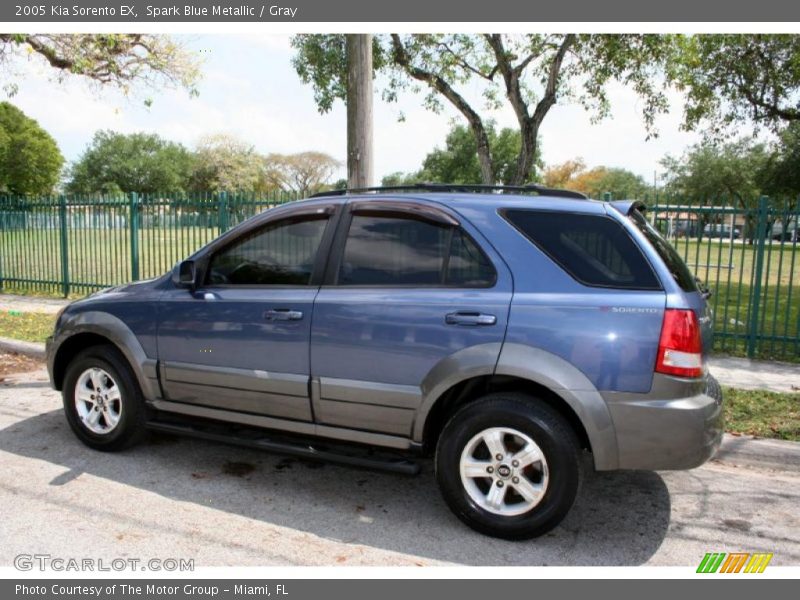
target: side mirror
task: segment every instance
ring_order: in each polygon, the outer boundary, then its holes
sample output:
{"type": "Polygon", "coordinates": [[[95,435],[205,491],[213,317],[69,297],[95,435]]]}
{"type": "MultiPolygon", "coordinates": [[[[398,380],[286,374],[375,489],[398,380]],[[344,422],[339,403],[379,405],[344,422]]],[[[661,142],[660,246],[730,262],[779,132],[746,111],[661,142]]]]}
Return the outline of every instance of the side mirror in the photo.
{"type": "Polygon", "coordinates": [[[173,272],[173,282],[176,286],[189,288],[193,292],[196,287],[196,268],[194,260],[185,260],[178,263],[178,264],[173,272]]]}

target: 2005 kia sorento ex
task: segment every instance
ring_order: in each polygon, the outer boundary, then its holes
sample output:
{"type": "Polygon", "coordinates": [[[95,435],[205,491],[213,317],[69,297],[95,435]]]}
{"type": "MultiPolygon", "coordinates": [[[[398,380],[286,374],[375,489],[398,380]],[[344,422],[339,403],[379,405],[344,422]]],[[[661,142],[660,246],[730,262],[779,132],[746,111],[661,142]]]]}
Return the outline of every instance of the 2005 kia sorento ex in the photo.
{"type": "MultiPolygon", "coordinates": [[[[328,195],[273,208],[234,228],[159,279],[116,287],[71,304],[60,314],[48,346],[48,366],[54,387],[62,391],[68,423],[83,442],[99,450],[119,450],[141,439],[147,427],[171,427],[197,433],[211,423],[243,424],[262,434],[246,438],[264,447],[299,453],[316,451],[286,438],[284,434],[343,441],[402,452],[435,454],[436,478],[447,504],[467,525],[490,535],[518,539],[539,535],[555,526],[571,508],[579,485],[582,449],[590,451],[595,469],[689,469],[712,457],[721,440],[721,394],[704,366],[712,325],[704,294],[676,252],[647,221],[635,202],[594,202],[572,192],[535,188],[489,193],[480,188],[418,186],[411,189],[328,195]]],[[[328,456],[368,465],[368,460],[330,452],[328,456]]]]}

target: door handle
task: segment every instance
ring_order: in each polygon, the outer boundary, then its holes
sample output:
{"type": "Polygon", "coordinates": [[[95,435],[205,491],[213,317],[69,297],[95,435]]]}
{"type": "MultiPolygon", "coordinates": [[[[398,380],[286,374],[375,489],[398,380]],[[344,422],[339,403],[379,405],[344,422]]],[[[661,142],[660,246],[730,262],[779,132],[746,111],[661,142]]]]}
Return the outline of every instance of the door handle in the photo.
{"type": "Polygon", "coordinates": [[[303,319],[303,312],[301,311],[289,309],[271,309],[264,312],[264,319],[272,321],[295,321],[303,319]]]}
{"type": "Polygon", "coordinates": [[[495,315],[473,312],[460,311],[458,312],[450,313],[445,316],[445,322],[450,325],[471,326],[487,326],[496,325],[497,319],[495,315]]]}

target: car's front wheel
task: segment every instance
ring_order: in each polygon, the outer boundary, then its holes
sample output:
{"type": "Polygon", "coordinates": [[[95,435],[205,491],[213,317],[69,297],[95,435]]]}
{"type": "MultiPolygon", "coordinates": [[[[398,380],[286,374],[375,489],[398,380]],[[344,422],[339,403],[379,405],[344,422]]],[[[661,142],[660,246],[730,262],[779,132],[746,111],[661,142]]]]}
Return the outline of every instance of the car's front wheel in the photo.
{"type": "Polygon", "coordinates": [[[145,434],[145,409],[144,400],[134,375],[124,356],[114,346],[100,345],[83,350],[71,361],[66,370],[62,393],[67,421],[78,438],[89,447],[99,450],[112,451],[124,449],[138,442],[145,434]]]}
{"type": "Polygon", "coordinates": [[[484,534],[509,539],[525,539],[541,535],[556,526],[567,514],[576,497],[581,475],[580,446],[573,430],[562,416],[546,404],[530,396],[517,393],[494,393],[472,402],[460,410],[448,421],[439,439],[436,456],[436,477],[445,500],[453,512],[470,527],[484,534]]]}

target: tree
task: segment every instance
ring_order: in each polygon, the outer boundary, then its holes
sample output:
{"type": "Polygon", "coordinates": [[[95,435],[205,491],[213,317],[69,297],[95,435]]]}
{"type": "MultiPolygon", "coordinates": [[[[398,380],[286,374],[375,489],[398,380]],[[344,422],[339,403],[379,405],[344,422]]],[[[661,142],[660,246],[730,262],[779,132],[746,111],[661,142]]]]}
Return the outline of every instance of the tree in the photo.
{"type": "Polygon", "coordinates": [[[343,164],[329,155],[321,152],[310,151],[290,155],[270,154],[266,159],[267,179],[277,187],[293,190],[303,197],[319,190],[326,185],[337,169],[343,164]]]}
{"type": "Polygon", "coordinates": [[[64,160],[56,142],[36,121],[28,117],[15,106],[3,101],[0,105],[0,191],[15,194],[46,194],[51,192],[58,182],[64,160]]]}
{"type": "Polygon", "coordinates": [[[709,205],[732,201],[743,208],[753,207],[761,192],[762,173],[768,158],[767,148],[763,144],[755,143],[748,137],[734,142],[722,143],[707,141],[692,146],[680,157],[666,156],[660,163],[665,170],[666,192],[682,197],[684,203],[709,205]]]}
{"type": "Polygon", "coordinates": [[[626,169],[600,166],[588,170],[582,158],[577,158],[546,168],[543,174],[544,183],[549,187],[567,188],[582,192],[593,198],[601,199],[604,193],[609,192],[615,199],[635,199],[642,198],[648,189],[646,183],[642,177],[626,169]]]}
{"type": "MultiPolygon", "coordinates": [[[[146,87],[171,86],[188,88],[192,94],[196,93],[194,86],[199,77],[199,61],[169,36],[149,34],[22,34],[0,33],[0,65],[9,65],[12,57],[20,50],[39,58],[55,70],[57,80],[62,80],[71,75],[76,75],[100,84],[116,86],[127,93],[134,84],[146,87]]],[[[6,89],[13,93],[17,87],[15,83],[6,89]]]]}
{"type": "Polygon", "coordinates": [[[250,192],[262,190],[267,186],[264,173],[264,157],[257,153],[254,147],[230,135],[224,134],[218,134],[201,138],[195,152],[194,170],[191,177],[191,187],[196,190],[216,192],[224,191],[231,192],[250,192]]]}
{"type": "Polygon", "coordinates": [[[574,188],[594,198],[602,198],[607,191],[615,199],[642,199],[648,190],[648,186],[642,177],[624,168],[619,168],[599,166],[577,176],[574,182],[574,188]]]}
{"type": "Polygon", "coordinates": [[[575,177],[586,170],[586,165],[582,158],[576,158],[557,165],[549,166],[543,171],[543,181],[545,186],[555,188],[569,188],[575,177]]]}
{"type": "MultiPolygon", "coordinates": [[[[482,170],[479,162],[476,141],[468,128],[462,125],[455,125],[447,135],[444,149],[436,148],[428,154],[424,160],[422,169],[418,176],[419,180],[424,181],[448,183],[479,184],[483,181],[482,170]]],[[[490,183],[513,185],[516,181],[517,158],[521,144],[519,132],[509,128],[504,128],[497,132],[493,123],[489,122],[486,127],[487,140],[492,148],[491,178],[490,183]]],[[[525,183],[534,179],[532,173],[530,178],[519,183],[525,183]]],[[[536,164],[541,164],[537,157],[536,164]]]]}
{"type": "MultiPolygon", "coordinates": [[[[388,83],[383,91],[384,99],[395,100],[399,91],[417,84],[428,90],[423,101],[427,108],[439,113],[446,101],[464,117],[474,138],[482,182],[494,183],[492,147],[485,118],[458,88],[476,81],[480,82],[487,109],[498,109],[506,99],[518,120],[520,143],[510,184],[519,184],[530,179],[537,155],[538,131],[546,116],[559,98],[575,98],[599,118],[608,114],[607,83],[618,80],[632,87],[642,97],[645,122],[651,129],[655,115],[667,108],[663,89],[655,83],[658,69],[670,54],[674,36],[646,35],[541,35],[537,34],[519,35],[484,34],[407,35],[392,34],[373,38],[373,61],[376,70],[388,74],[388,83]]],[[[337,98],[343,99],[346,77],[342,35],[295,35],[291,41],[296,51],[293,63],[302,81],[312,84],[319,109],[326,113],[337,98]]]]}
{"type": "MultiPolygon", "coordinates": [[[[412,173],[396,172],[383,177],[382,185],[406,185],[425,182],[467,184],[482,184],[482,176],[477,153],[475,139],[468,128],[462,125],[454,125],[447,135],[444,148],[437,147],[427,154],[420,170],[412,173]]],[[[520,145],[520,133],[514,129],[504,128],[497,133],[493,122],[488,122],[487,127],[487,136],[494,151],[492,155],[492,184],[510,185],[515,176],[516,160],[520,145]]],[[[537,156],[536,164],[537,168],[542,165],[537,156]]],[[[529,181],[535,180],[533,175],[529,181]]]]}
{"type": "Polygon", "coordinates": [[[411,173],[405,173],[398,171],[384,176],[381,181],[381,185],[385,187],[412,185],[423,182],[424,180],[419,172],[411,173]]]}
{"type": "Polygon", "coordinates": [[[669,70],[670,80],[686,93],[685,127],[689,129],[708,127],[707,133],[718,135],[731,130],[731,126],[749,122],[778,131],[786,123],[800,121],[800,36],[781,34],[717,34],[694,36],[682,39],[674,62],[669,70]]]}
{"type": "Polygon", "coordinates": [[[178,143],[165,140],[155,134],[140,133],[124,134],[108,131],[98,131],[89,146],[71,168],[67,190],[72,193],[100,193],[137,192],[142,193],[179,192],[187,189],[193,169],[194,157],[185,147],[178,143]]]}
{"type": "MultiPolygon", "coordinates": [[[[735,204],[744,209],[753,209],[762,191],[763,172],[769,156],[765,145],[754,143],[749,137],[737,141],[723,144],[707,141],[692,146],[680,157],[667,156],[660,162],[665,169],[666,193],[680,196],[682,204],[723,205],[735,204]]],[[[745,214],[746,228],[743,234],[752,244],[755,229],[753,213],[749,211],[745,214]]],[[[706,218],[701,216],[701,232],[706,218]]]]}
{"type": "Polygon", "coordinates": [[[760,180],[764,193],[774,197],[783,196],[788,197],[793,206],[800,196],[800,122],[795,122],[790,124],[779,133],[778,139],[760,173],[760,180]]]}

